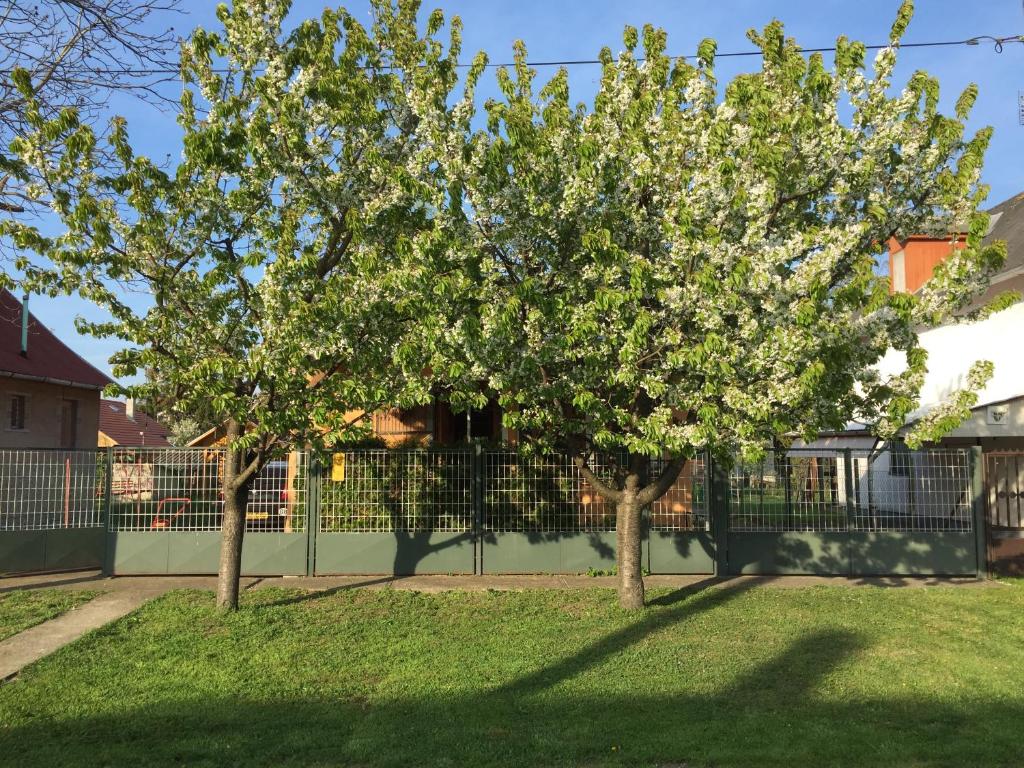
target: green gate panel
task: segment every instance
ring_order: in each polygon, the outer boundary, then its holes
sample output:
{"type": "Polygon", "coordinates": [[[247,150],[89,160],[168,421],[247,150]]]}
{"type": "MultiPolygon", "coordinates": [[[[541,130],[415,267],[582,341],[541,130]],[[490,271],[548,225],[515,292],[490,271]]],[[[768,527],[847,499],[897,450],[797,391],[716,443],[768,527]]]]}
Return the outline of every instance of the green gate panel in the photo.
{"type": "Polygon", "coordinates": [[[585,573],[590,569],[608,571],[616,566],[616,532],[587,532],[569,534],[561,537],[561,569],[556,572],[568,574],[585,573]]]}
{"type": "Polygon", "coordinates": [[[45,538],[46,531],[37,530],[33,531],[6,531],[0,532],[0,574],[10,574],[40,571],[44,569],[46,545],[45,538]]]}
{"type": "Polygon", "coordinates": [[[976,544],[974,532],[943,532],[851,532],[850,538],[851,568],[853,575],[936,575],[947,576],[964,575],[975,576],[978,569],[976,544]]]}
{"type": "Polygon", "coordinates": [[[217,531],[188,532],[167,531],[161,533],[168,538],[169,549],[167,570],[168,574],[191,575],[216,574],[219,569],[219,559],[221,539],[221,533],[217,531]]]}
{"type": "Polygon", "coordinates": [[[714,572],[714,541],[711,533],[703,531],[650,531],[648,539],[649,571],[653,574],[710,574],[714,572]]]}
{"type": "Polygon", "coordinates": [[[482,537],[481,561],[483,574],[561,573],[561,534],[505,532],[485,532],[482,537]]]}
{"type": "Polygon", "coordinates": [[[245,535],[243,542],[242,571],[243,575],[260,576],[287,575],[306,575],[307,535],[303,533],[252,532],[245,535]]]}
{"type": "Polygon", "coordinates": [[[409,531],[384,533],[319,533],[316,538],[314,568],[316,575],[337,574],[381,574],[404,575],[440,573],[473,573],[475,557],[474,537],[472,531],[454,532],[409,531]]]}
{"type": "Polygon", "coordinates": [[[46,531],[44,570],[65,570],[96,569],[103,567],[106,539],[106,530],[101,527],[84,528],[54,529],[46,531]]]}
{"type": "Polygon", "coordinates": [[[785,532],[729,532],[728,537],[727,559],[729,572],[733,574],[815,575],[850,575],[849,537],[847,533],[789,531],[785,532]]]}
{"type": "MultiPolygon", "coordinates": [[[[120,575],[143,574],[214,575],[218,573],[221,538],[220,531],[191,532],[169,531],[151,531],[147,532],[118,532],[110,534],[112,553],[113,573],[120,575]]],[[[243,540],[242,575],[304,575],[306,571],[307,538],[305,533],[247,532],[243,540]]]]}
{"type": "Polygon", "coordinates": [[[616,566],[616,533],[609,532],[485,532],[482,541],[482,568],[484,574],[583,573],[590,569],[608,571],[616,566]]]}
{"type": "Polygon", "coordinates": [[[120,575],[145,574],[168,574],[169,544],[168,531],[117,531],[109,533],[109,559],[113,574],[120,575]]]}

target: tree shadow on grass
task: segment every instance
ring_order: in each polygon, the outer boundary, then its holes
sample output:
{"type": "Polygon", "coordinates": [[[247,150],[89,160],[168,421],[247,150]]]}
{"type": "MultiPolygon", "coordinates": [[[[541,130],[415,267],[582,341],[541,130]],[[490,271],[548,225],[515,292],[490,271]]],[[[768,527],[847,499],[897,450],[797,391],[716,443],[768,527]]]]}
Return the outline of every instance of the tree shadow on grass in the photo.
{"type": "MultiPolygon", "coordinates": [[[[699,766],[880,765],[1009,765],[1018,763],[1022,747],[1016,725],[1024,714],[1022,703],[1003,700],[971,704],[894,695],[881,700],[856,700],[829,689],[829,677],[865,647],[865,639],[855,632],[831,630],[804,634],[758,665],[721,666],[712,680],[672,681],[672,669],[651,669],[649,686],[624,685],[616,675],[623,665],[638,664],[630,654],[640,642],[657,641],[657,633],[696,620],[752,587],[752,581],[738,581],[704,590],[699,583],[659,599],[654,610],[554,663],[498,685],[481,680],[467,686],[461,669],[450,669],[451,683],[384,689],[372,698],[303,694],[300,684],[269,699],[255,696],[200,698],[188,693],[98,716],[60,720],[22,717],[16,727],[0,706],[0,764],[31,768],[44,765],[223,766],[384,766],[679,765],[699,766]]],[[[296,669],[297,680],[310,673],[296,669]]]]}

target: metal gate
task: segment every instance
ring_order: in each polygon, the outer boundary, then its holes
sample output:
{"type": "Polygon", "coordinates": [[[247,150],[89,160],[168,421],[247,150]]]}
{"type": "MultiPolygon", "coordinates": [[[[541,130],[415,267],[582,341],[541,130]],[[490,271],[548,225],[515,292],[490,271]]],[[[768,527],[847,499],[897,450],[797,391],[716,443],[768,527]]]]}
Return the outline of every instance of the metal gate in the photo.
{"type": "Polygon", "coordinates": [[[977,451],[957,450],[910,451],[888,447],[883,450],[791,450],[769,453],[763,462],[754,465],[738,463],[729,477],[729,505],[726,555],[728,572],[738,574],[807,574],[857,576],[884,575],[974,575],[984,568],[984,548],[980,546],[978,497],[980,465],[977,451]]]}
{"type": "MultiPolygon", "coordinates": [[[[525,457],[513,451],[486,451],[484,461],[480,559],[479,572],[490,574],[612,572],[616,565],[615,509],[588,484],[570,458],[564,454],[525,457]]],[[[714,572],[714,553],[708,505],[707,465],[702,457],[688,462],[675,485],[645,514],[642,553],[644,567],[651,573],[709,574],[714,572]]],[[[593,457],[590,467],[600,476],[611,472],[613,457],[593,457]]],[[[653,475],[661,471],[661,462],[654,462],[651,471],[653,475]]]]}
{"type": "Polygon", "coordinates": [[[0,574],[41,571],[55,571],[102,567],[105,544],[103,514],[106,464],[103,451],[46,449],[32,450],[2,449],[0,453],[0,574]]]}
{"type": "Polygon", "coordinates": [[[986,466],[985,470],[989,558],[993,572],[1003,575],[1024,575],[1024,451],[1000,451],[986,453],[986,466]]]}
{"type": "MultiPolygon", "coordinates": [[[[107,490],[107,526],[106,571],[116,574],[210,574],[218,571],[224,501],[220,489],[226,452],[223,448],[193,449],[163,448],[113,448],[109,455],[109,480],[107,490]]],[[[270,463],[255,477],[246,512],[246,532],[243,540],[242,569],[244,575],[305,575],[307,552],[306,499],[308,483],[308,454],[295,450],[284,459],[270,463]]]]}
{"type": "Polygon", "coordinates": [[[337,452],[318,474],[318,496],[311,500],[311,510],[316,516],[316,534],[312,559],[314,574],[381,574],[474,573],[477,541],[475,497],[478,479],[476,455],[469,449],[422,449],[394,450],[374,449],[337,452]]]}

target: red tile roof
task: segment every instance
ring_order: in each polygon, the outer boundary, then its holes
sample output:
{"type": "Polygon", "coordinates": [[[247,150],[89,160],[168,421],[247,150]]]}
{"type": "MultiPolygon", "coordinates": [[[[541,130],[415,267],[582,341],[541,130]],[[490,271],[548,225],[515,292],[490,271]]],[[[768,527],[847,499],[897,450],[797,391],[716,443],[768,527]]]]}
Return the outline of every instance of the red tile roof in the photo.
{"type": "Polygon", "coordinates": [[[167,436],[167,429],[150,416],[136,409],[133,418],[129,418],[126,413],[126,403],[118,401],[103,399],[100,404],[99,431],[118,444],[124,446],[140,446],[165,447],[170,446],[167,436]]]}
{"type": "Polygon", "coordinates": [[[29,317],[27,355],[21,356],[22,305],[8,290],[0,290],[0,376],[9,375],[19,378],[49,382],[91,389],[100,389],[112,382],[110,378],[95,368],[62,342],[30,313],[29,317]]]}

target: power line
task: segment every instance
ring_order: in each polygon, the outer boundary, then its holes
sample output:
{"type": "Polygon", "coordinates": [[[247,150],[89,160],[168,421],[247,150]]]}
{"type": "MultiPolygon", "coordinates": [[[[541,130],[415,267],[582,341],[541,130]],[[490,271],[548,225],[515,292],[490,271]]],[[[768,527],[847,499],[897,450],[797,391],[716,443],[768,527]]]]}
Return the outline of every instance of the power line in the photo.
{"type": "MultiPolygon", "coordinates": [[[[1024,44],[1024,34],[1004,36],[981,35],[961,40],[915,42],[897,44],[895,48],[922,48],[968,46],[978,46],[990,42],[995,53],[1002,53],[1006,45],[1015,43],[1024,44]]],[[[94,74],[120,75],[127,77],[140,77],[150,75],[176,75],[180,71],[175,68],[97,68],[85,71],[94,74]]],[[[575,59],[571,60],[556,60],[526,61],[527,66],[536,67],[593,65],[602,64],[600,59],[575,59]]],[[[763,52],[759,50],[716,53],[714,58],[734,58],[762,56],[763,52]]],[[[834,46],[799,48],[800,53],[818,53],[833,52],[838,49],[834,46]]],[[[489,68],[513,67],[515,62],[488,62],[485,66],[489,68]]],[[[864,45],[865,50],[880,50],[890,47],[890,44],[864,45]]],[[[213,72],[227,75],[231,71],[226,68],[213,68],[213,72]]],[[[465,69],[473,65],[469,63],[458,63],[454,66],[465,69]]],[[[0,70],[0,74],[9,75],[13,69],[0,70]]],[[[672,58],[696,58],[696,53],[692,55],[672,58]]],[[[637,57],[636,61],[643,62],[644,57],[637,57]]]]}
{"type": "MultiPolygon", "coordinates": [[[[1007,44],[1018,43],[1024,44],[1024,35],[997,36],[982,35],[962,40],[918,42],[914,43],[899,43],[896,48],[916,48],[962,46],[978,46],[986,42],[992,43],[994,52],[1001,53],[1007,44]]],[[[528,66],[561,66],[598,64],[602,63],[600,59],[581,59],[577,60],[527,62],[528,66]]],[[[729,58],[762,56],[763,52],[759,50],[717,53],[714,58],[729,58]]],[[[834,46],[798,49],[802,53],[816,53],[833,52],[838,49],[834,46]]],[[[890,44],[864,45],[865,50],[880,50],[890,47],[890,44]]],[[[504,63],[488,63],[487,67],[504,67],[515,66],[510,62],[504,63]]],[[[459,67],[467,67],[472,65],[466,64],[458,64],[459,67]]],[[[696,53],[688,57],[681,58],[696,58],[696,53]]],[[[636,61],[643,61],[642,57],[636,61]]]]}

